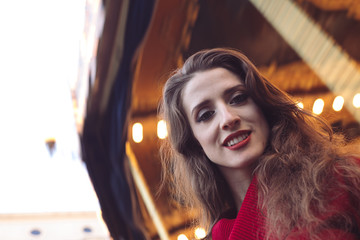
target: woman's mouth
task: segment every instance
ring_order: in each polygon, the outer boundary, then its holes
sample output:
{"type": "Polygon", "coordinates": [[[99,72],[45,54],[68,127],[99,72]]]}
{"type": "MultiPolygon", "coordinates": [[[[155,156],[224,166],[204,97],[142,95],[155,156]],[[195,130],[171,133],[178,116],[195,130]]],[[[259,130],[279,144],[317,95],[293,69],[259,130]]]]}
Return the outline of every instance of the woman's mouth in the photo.
{"type": "Polygon", "coordinates": [[[232,150],[235,150],[240,148],[247,144],[250,140],[251,131],[242,131],[231,135],[226,138],[223,145],[228,148],[232,150]]]}

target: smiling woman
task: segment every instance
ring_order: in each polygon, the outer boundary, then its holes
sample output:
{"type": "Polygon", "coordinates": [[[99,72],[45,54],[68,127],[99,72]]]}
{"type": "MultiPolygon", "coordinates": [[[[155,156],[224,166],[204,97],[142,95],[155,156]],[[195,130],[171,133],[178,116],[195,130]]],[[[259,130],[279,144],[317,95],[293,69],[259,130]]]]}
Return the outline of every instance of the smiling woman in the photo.
{"type": "MultiPolygon", "coordinates": [[[[215,163],[229,184],[238,185],[231,189],[236,189],[240,188],[246,190],[250,181],[240,181],[243,179],[249,179],[253,170],[254,162],[261,156],[265,149],[268,140],[269,130],[267,122],[261,110],[247,94],[244,85],[236,75],[222,67],[204,71],[195,74],[191,81],[187,83],[183,91],[183,107],[190,125],[192,132],[211,162],[215,163]]],[[[236,204],[239,209],[245,190],[240,192],[241,199],[235,196],[236,204]]]]}
{"type": "Polygon", "coordinates": [[[217,239],[346,239],[358,239],[360,235],[360,170],[359,151],[356,144],[346,144],[341,136],[333,134],[330,127],[323,120],[300,108],[288,95],[277,88],[262,76],[251,62],[239,51],[227,49],[212,49],[198,52],[189,58],[167,81],[164,88],[161,112],[168,125],[168,142],[162,147],[165,184],[169,179],[174,194],[182,203],[201,211],[201,224],[207,228],[208,238],[217,239]]]}

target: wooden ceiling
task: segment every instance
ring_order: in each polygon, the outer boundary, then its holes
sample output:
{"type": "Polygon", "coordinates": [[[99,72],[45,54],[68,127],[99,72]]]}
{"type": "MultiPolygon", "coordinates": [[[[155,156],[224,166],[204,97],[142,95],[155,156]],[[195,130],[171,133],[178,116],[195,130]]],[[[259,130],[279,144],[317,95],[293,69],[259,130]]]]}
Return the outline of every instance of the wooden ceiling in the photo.
{"type": "MultiPolygon", "coordinates": [[[[141,122],[144,127],[144,140],[140,143],[130,142],[146,181],[152,193],[166,229],[173,237],[184,229],[194,215],[188,215],[186,211],[179,211],[174,208],[174,204],[166,193],[156,196],[161,174],[158,151],[161,141],[156,137],[157,108],[161,95],[162,86],[171,72],[181,65],[184,59],[200,49],[216,47],[231,47],[239,49],[247,55],[270,81],[290,94],[296,99],[302,101],[307,109],[311,109],[313,103],[316,98],[321,97],[325,100],[325,108],[322,116],[337,126],[346,126],[358,124],[352,115],[345,108],[339,112],[334,112],[331,107],[334,95],[323,82],[308,66],[252,4],[246,0],[228,0],[224,1],[210,0],[202,0],[198,1],[190,0],[158,0],[154,12],[153,18],[143,44],[139,52],[133,82],[132,105],[132,117],[131,122],[141,122]]],[[[360,8],[357,1],[315,0],[298,0],[294,2],[302,9],[356,61],[360,62],[360,8]]],[[[145,216],[147,227],[150,235],[154,240],[158,238],[155,228],[149,216],[145,216]]],[[[355,135],[359,133],[358,127],[354,127],[355,135]]]]}

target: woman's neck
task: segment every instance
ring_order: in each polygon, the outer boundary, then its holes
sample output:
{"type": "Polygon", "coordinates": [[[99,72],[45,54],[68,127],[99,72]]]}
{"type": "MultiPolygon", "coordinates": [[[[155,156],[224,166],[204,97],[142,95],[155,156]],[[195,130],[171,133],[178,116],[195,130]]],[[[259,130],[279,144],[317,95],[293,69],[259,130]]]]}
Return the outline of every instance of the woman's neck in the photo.
{"type": "Polygon", "coordinates": [[[244,199],[248,188],[252,180],[253,174],[253,169],[251,168],[241,169],[237,169],[220,167],[220,170],[224,176],[227,182],[228,183],[234,198],[236,205],[238,212],[244,199]]]}

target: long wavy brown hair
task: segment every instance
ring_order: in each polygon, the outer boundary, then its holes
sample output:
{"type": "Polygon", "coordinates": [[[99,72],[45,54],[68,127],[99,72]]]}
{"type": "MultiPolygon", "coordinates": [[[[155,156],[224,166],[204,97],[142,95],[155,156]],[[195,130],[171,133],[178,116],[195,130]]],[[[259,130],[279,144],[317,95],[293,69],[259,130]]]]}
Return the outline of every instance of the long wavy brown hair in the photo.
{"type": "Polygon", "coordinates": [[[342,137],[334,134],[328,124],[320,118],[308,112],[297,107],[296,103],[284,92],[277,88],[261,75],[254,65],[238,50],[218,48],[198,52],[185,61],[183,67],[174,72],[165,84],[163,95],[163,100],[160,106],[160,113],[167,123],[169,136],[161,151],[163,163],[164,182],[170,183],[170,187],[181,204],[200,210],[200,224],[206,228],[209,234],[213,225],[227,213],[231,212],[233,218],[237,214],[235,202],[228,185],[216,165],[209,160],[193,134],[183,107],[182,92],[185,86],[193,77],[195,73],[220,67],[228,70],[237,75],[244,85],[248,94],[261,109],[270,127],[270,134],[267,148],[257,163],[254,173],[257,178],[259,205],[260,209],[266,216],[266,238],[283,239],[292,235],[292,229],[302,229],[310,239],[318,239],[320,233],[326,231],[332,226],[318,216],[325,216],[329,210],[340,219],[341,227],[344,231],[351,231],[355,224],[352,216],[334,209],[329,209],[331,202],[337,195],[343,193],[333,189],[341,189],[350,194],[355,208],[358,212],[353,214],[360,216],[360,171],[358,159],[359,155],[358,145],[346,143],[342,137]]]}

